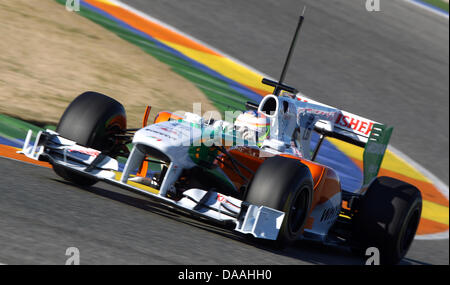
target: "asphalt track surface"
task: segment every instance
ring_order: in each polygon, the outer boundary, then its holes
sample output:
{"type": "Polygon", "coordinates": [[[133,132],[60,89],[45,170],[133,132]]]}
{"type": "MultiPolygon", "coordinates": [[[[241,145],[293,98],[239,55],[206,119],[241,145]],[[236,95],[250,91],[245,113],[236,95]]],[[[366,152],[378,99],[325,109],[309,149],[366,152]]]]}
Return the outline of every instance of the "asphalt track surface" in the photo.
{"type": "MultiPolygon", "coordinates": [[[[416,160],[448,184],[448,22],[401,1],[382,1],[382,12],[371,14],[364,11],[363,1],[325,1],[278,1],[213,1],[209,0],[151,1],[130,0],[125,2],[184,31],[274,77],[279,74],[296,21],[299,3],[308,3],[307,19],[287,80],[308,95],[327,103],[396,126],[393,144],[416,160]]],[[[362,260],[357,259],[344,249],[327,247],[306,243],[299,243],[285,251],[276,251],[247,240],[228,231],[176,214],[141,197],[102,183],[90,188],[83,189],[61,180],[49,169],[7,159],[0,157],[0,173],[2,180],[0,187],[0,263],[13,264],[64,264],[66,248],[74,246],[80,249],[81,264],[362,264],[362,260]]],[[[435,241],[415,241],[403,264],[448,264],[448,240],[435,241]]]]}
{"type": "MultiPolygon", "coordinates": [[[[50,169],[0,157],[0,174],[2,178],[0,206],[0,264],[52,264],[63,265],[69,257],[65,255],[68,247],[77,247],[80,252],[80,264],[87,264],[220,264],[224,265],[271,264],[295,265],[304,264],[363,264],[364,260],[356,258],[348,250],[308,243],[299,243],[283,251],[276,250],[211,224],[206,224],[169,210],[149,200],[103,183],[99,183],[92,187],[83,189],[58,178],[50,169]]],[[[446,264],[442,251],[448,250],[448,241],[436,243],[431,247],[424,241],[415,241],[409,254],[401,264],[446,264]]]]}

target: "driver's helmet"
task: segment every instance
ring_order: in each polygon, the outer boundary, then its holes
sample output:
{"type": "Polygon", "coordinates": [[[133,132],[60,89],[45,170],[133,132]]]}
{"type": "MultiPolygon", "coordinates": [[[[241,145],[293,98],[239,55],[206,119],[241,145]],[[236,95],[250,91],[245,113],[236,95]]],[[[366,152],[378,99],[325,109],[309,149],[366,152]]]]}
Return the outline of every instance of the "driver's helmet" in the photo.
{"type": "Polygon", "coordinates": [[[270,130],[270,119],[263,114],[259,112],[251,110],[239,115],[236,120],[234,125],[235,125],[237,132],[239,132],[242,138],[245,140],[256,142],[257,146],[261,146],[263,141],[267,138],[269,138],[270,130]]]}

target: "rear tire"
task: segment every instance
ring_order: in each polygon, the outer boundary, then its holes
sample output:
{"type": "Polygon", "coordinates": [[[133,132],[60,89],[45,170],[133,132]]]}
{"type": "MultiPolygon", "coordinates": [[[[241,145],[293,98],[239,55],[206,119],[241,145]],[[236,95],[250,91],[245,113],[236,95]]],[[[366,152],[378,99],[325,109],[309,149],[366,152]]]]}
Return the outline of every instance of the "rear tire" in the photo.
{"type": "MultiPolygon", "coordinates": [[[[118,133],[122,130],[126,129],[126,115],[124,107],[116,100],[105,95],[95,92],[85,92],[74,99],[65,111],[58,124],[56,131],[61,136],[76,142],[77,144],[104,152],[114,156],[114,150],[117,146],[118,142],[114,135],[118,133]]],[[[95,184],[97,181],[93,179],[87,178],[80,174],[58,165],[53,165],[54,172],[65,179],[81,186],[89,186],[95,184]]]]}
{"type": "Polygon", "coordinates": [[[381,264],[397,264],[406,254],[414,238],[420,219],[422,208],[422,197],[420,191],[415,187],[402,181],[388,177],[377,177],[371,184],[361,199],[358,204],[358,211],[354,218],[353,238],[357,247],[353,251],[361,253],[370,247],[377,247],[380,253],[380,260],[381,264]]]}
{"type": "Polygon", "coordinates": [[[264,161],[257,171],[246,194],[245,200],[250,203],[256,205],[261,205],[282,211],[286,213],[276,241],[275,246],[279,248],[283,248],[289,245],[298,239],[302,233],[305,223],[310,211],[312,201],[313,189],[313,180],[308,167],[297,160],[292,159],[279,156],[275,156],[264,161]]]}

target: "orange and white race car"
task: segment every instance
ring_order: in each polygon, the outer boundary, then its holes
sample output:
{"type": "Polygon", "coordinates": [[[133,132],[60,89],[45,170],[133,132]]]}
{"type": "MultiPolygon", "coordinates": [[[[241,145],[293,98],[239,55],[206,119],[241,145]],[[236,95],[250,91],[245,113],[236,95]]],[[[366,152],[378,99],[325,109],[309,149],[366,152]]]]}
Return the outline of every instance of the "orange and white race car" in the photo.
{"type": "MultiPolygon", "coordinates": [[[[141,194],[177,210],[230,227],[238,233],[270,241],[278,247],[284,247],[300,239],[311,240],[327,244],[339,244],[349,246],[356,252],[365,252],[367,248],[375,247],[379,250],[382,263],[397,263],[404,257],[415,236],[422,210],[422,198],[419,190],[408,183],[389,177],[376,177],[393,129],[373,121],[303,97],[293,88],[282,83],[297,35],[296,33],[280,81],[263,79],[263,83],[274,86],[274,93],[264,97],[259,104],[247,103],[247,112],[240,114],[235,121],[205,119],[197,114],[187,113],[181,116],[162,111],[157,115],[153,124],[147,125],[150,107],[145,112],[142,129],[127,129],[125,108],[113,98],[94,92],[86,92],[76,98],[68,107],[61,118],[56,131],[47,130],[39,133],[33,144],[30,131],[21,153],[35,159],[49,161],[58,175],[78,185],[88,186],[101,181],[141,194]],[[364,148],[364,180],[359,190],[350,192],[342,188],[340,179],[336,170],[315,161],[325,137],[333,137],[364,148]],[[320,135],[318,143],[312,148],[311,139],[313,131],[320,135]],[[120,159],[126,162],[122,168],[120,159]]],[[[302,15],[298,29],[304,20],[302,15]]]]}

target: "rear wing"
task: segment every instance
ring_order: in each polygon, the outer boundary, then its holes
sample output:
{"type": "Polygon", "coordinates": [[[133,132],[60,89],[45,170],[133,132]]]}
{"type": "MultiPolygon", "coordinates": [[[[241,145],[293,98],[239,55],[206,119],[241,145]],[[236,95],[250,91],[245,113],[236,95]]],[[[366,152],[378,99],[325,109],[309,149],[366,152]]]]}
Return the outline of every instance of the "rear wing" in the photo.
{"type": "MultiPolygon", "coordinates": [[[[330,130],[328,121],[320,120],[315,124],[315,131],[328,137],[332,137],[364,148],[369,140],[370,134],[373,129],[374,125],[382,125],[375,121],[341,110],[335,120],[332,129],[330,130]]],[[[334,108],[330,106],[311,99],[298,93],[295,98],[300,101],[319,105],[330,108],[334,108]]]]}
{"type": "MultiPolygon", "coordinates": [[[[369,140],[371,133],[375,126],[382,126],[383,124],[340,109],[339,112],[334,121],[331,130],[329,126],[330,122],[323,120],[318,121],[315,126],[315,131],[328,137],[332,137],[349,143],[361,147],[365,147],[369,140]]],[[[299,101],[300,101],[323,106],[329,108],[335,108],[333,107],[311,99],[299,93],[295,97],[299,101]]]]}
{"type": "MultiPolygon", "coordinates": [[[[373,178],[377,177],[386,150],[393,130],[393,128],[349,112],[340,110],[331,128],[329,121],[319,120],[315,125],[315,131],[326,137],[331,137],[364,148],[363,159],[363,170],[364,176],[363,181],[363,185],[369,184],[373,178]]],[[[300,101],[320,105],[331,108],[330,106],[313,100],[298,93],[295,98],[300,101]]]]}

